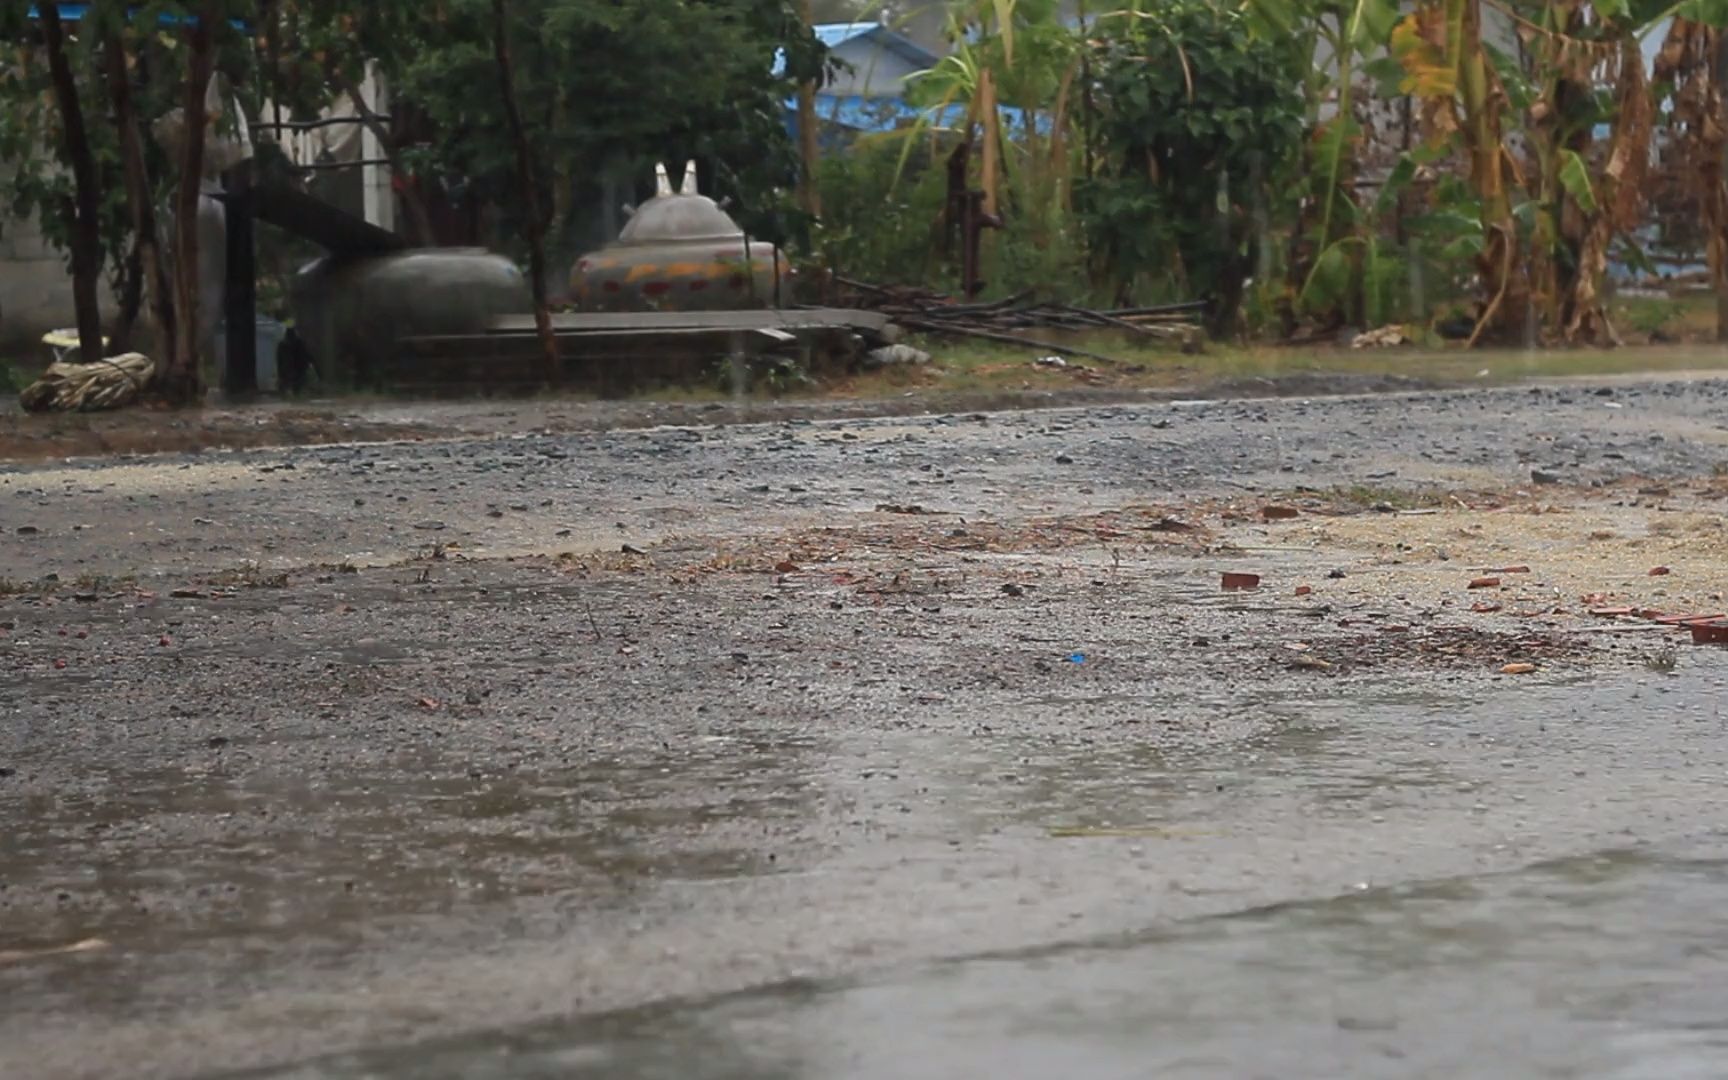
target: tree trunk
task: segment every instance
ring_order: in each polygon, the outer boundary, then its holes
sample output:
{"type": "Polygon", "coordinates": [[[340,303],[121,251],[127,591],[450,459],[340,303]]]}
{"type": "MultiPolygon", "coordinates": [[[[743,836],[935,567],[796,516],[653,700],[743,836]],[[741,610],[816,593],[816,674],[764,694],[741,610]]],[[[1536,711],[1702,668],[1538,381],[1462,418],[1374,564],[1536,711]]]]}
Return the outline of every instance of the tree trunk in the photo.
{"type": "Polygon", "coordinates": [[[1728,67],[1728,35],[1697,21],[1675,18],[1657,60],[1653,77],[1659,83],[1672,83],[1674,90],[1673,124],[1681,131],[1673,147],[1680,156],[1674,167],[1691,178],[1705,240],[1710,278],[1717,297],[1717,342],[1728,343],[1728,105],[1725,101],[1723,76],[1728,67]]]}
{"type": "Polygon", "coordinates": [[[1568,341],[1617,346],[1621,342],[1609,322],[1600,289],[1606,275],[1609,246],[1615,234],[1634,227],[1642,217],[1654,116],[1640,44],[1630,31],[1621,28],[1618,39],[1620,69],[1616,85],[1617,105],[1611,133],[1607,161],[1598,179],[1595,210],[1581,248],[1573,291],[1572,314],[1564,332],[1568,341]]]}
{"type": "Polygon", "coordinates": [[[556,339],[552,330],[547,296],[545,246],[546,221],[541,209],[531,149],[515,95],[513,69],[508,43],[508,23],[507,0],[493,0],[495,38],[494,48],[507,124],[514,144],[518,177],[526,217],[525,230],[529,246],[530,276],[536,328],[542,348],[546,379],[554,386],[561,380],[556,339]]]}
{"type": "Polygon", "coordinates": [[[74,178],[74,197],[68,209],[71,228],[71,259],[80,359],[85,362],[97,361],[105,355],[99,301],[100,274],[102,261],[96,168],[87,135],[76,83],[66,52],[66,43],[57,4],[45,3],[38,6],[45,48],[56,103],[61,115],[65,154],[74,178]]]}
{"type": "MultiPolygon", "coordinates": [[[[819,157],[817,122],[815,107],[816,82],[812,79],[799,84],[797,98],[797,109],[800,157],[802,167],[799,191],[801,207],[812,216],[819,216],[821,211],[820,195],[817,182],[817,172],[819,157]]],[[[800,19],[805,32],[809,32],[813,24],[812,0],[800,0],[800,19]]]]}
{"type": "Polygon", "coordinates": [[[984,197],[983,210],[987,215],[996,216],[999,212],[1000,165],[999,159],[1000,143],[999,115],[994,80],[990,70],[986,68],[979,72],[977,89],[978,101],[977,106],[981,127],[981,170],[980,183],[984,197]]]}
{"type": "Polygon", "coordinates": [[[121,267],[121,282],[118,292],[118,308],[109,346],[115,356],[132,351],[132,336],[143,305],[144,293],[144,267],[136,238],[121,267]]]}
{"type": "Polygon", "coordinates": [[[1539,312],[1548,332],[1558,334],[1572,321],[1578,268],[1590,225],[1585,211],[1563,181],[1562,170],[1572,154],[1582,161],[1592,160],[1594,118],[1597,110],[1596,52],[1578,48],[1575,40],[1589,33],[1580,0],[1560,0],[1548,6],[1544,24],[1547,33],[1536,37],[1531,47],[1536,51],[1535,69],[1545,73],[1542,94],[1531,104],[1529,130],[1535,151],[1535,169],[1539,182],[1528,275],[1532,307],[1539,312]]]}
{"type": "MultiPolygon", "coordinates": [[[[123,44],[117,34],[110,35],[104,44],[108,92],[120,141],[124,176],[134,233],[134,253],[141,263],[153,338],[151,347],[158,373],[164,373],[175,355],[174,314],[172,293],[159,242],[153,195],[148,175],[143,138],[133,99],[123,44]]],[[[131,326],[123,328],[129,337],[131,326]]]]}
{"type": "Polygon", "coordinates": [[[1458,35],[1458,87],[1464,110],[1461,127],[1469,158],[1471,184],[1481,203],[1480,220],[1485,243],[1477,264],[1485,302],[1470,344],[1483,340],[1501,343],[1516,343],[1524,333],[1529,304],[1529,287],[1505,175],[1505,149],[1501,138],[1500,119],[1504,96],[1493,77],[1481,39],[1481,0],[1448,0],[1448,22],[1458,35]]]}
{"type": "Polygon", "coordinates": [[[220,6],[217,0],[205,0],[186,36],[188,48],[188,67],[183,106],[184,130],[176,198],[174,252],[174,288],[177,319],[176,352],[161,387],[166,398],[181,405],[197,402],[201,386],[201,350],[203,342],[199,340],[198,217],[202,185],[207,115],[205,99],[214,64],[214,28],[220,6]]]}

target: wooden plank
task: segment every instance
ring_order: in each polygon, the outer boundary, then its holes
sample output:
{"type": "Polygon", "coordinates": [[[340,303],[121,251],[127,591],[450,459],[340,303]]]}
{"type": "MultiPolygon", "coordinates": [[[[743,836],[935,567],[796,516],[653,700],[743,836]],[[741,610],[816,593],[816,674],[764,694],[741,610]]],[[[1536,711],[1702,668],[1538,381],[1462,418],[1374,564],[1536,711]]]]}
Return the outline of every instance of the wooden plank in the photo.
{"type": "Polygon", "coordinates": [[[280,183],[260,183],[253,191],[255,218],[319,244],[337,256],[376,255],[405,249],[408,245],[404,238],[369,223],[315,197],[280,183]]]}
{"type": "MultiPolygon", "coordinates": [[[[805,329],[850,328],[879,332],[888,325],[889,317],[881,312],[831,308],[767,309],[680,312],[558,313],[551,316],[555,333],[572,334],[649,330],[656,331],[689,330],[719,331],[770,328],[791,331],[805,329]]],[[[497,333],[533,332],[533,315],[502,315],[490,321],[487,330],[497,333]]]]}
{"type": "MultiPolygon", "coordinates": [[[[607,342],[651,342],[657,340],[687,341],[707,337],[726,339],[741,333],[753,339],[781,341],[782,328],[762,327],[744,329],[714,328],[644,328],[582,332],[564,332],[555,328],[555,335],[561,343],[568,342],[579,348],[600,347],[607,342]]],[[[485,348],[492,343],[514,343],[537,337],[531,325],[525,330],[494,331],[483,334],[445,335],[420,335],[405,337],[400,340],[400,345],[422,349],[485,348]]],[[[824,330],[838,329],[834,327],[819,327],[824,330]]]]}

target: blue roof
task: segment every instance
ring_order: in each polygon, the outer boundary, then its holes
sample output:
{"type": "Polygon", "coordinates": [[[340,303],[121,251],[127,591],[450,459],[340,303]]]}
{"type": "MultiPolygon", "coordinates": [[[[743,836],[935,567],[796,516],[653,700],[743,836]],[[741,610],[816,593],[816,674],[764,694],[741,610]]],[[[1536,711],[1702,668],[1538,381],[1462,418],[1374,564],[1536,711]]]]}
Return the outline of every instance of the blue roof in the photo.
{"type": "MultiPolygon", "coordinates": [[[[899,55],[909,63],[920,68],[929,68],[936,64],[940,58],[907,38],[877,23],[831,23],[813,25],[812,32],[826,48],[833,50],[852,41],[868,38],[879,48],[899,55]]],[[[771,73],[778,77],[784,70],[784,50],[777,50],[771,73]]]]}
{"type": "MultiPolygon", "coordinates": [[[[88,2],[61,2],[54,4],[62,21],[77,22],[82,20],[94,4],[88,2]]],[[[159,16],[159,25],[174,25],[184,22],[196,22],[196,17],[181,17],[166,13],[159,16]]],[[[235,29],[244,30],[248,29],[248,22],[238,18],[228,20],[235,29]]],[[[27,17],[33,19],[40,18],[37,4],[31,4],[27,12],[27,17]]],[[[133,5],[128,11],[129,17],[138,5],[133,5]]]]}
{"type": "Polygon", "coordinates": [[[933,66],[939,58],[908,38],[878,23],[818,23],[812,27],[815,36],[830,50],[855,40],[869,37],[881,48],[898,54],[909,62],[922,67],[933,66]]]}

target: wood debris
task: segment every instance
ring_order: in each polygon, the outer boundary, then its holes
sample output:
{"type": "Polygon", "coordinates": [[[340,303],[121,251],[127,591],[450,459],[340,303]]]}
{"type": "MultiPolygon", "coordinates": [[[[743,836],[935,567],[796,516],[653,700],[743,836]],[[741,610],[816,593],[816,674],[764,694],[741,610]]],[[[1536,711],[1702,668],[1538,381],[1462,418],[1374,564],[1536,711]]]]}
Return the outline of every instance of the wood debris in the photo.
{"type": "Polygon", "coordinates": [[[1200,330],[1192,320],[1204,312],[1204,301],[1098,311],[1060,302],[1036,300],[1030,291],[992,302],[962,303],[944,294],[918,286],[882,286],[840,277],[835,282],[849,293],[845,301],[852,307],[881,312],[903,327],[927,334],[965,336],[1069,354],[1112,364],[1121,363],[1117,359],[1068,345],[1022,336],[1027,330],[1087,331],[1114,330],[1194,348],[1200,343],[1200,330]]]}

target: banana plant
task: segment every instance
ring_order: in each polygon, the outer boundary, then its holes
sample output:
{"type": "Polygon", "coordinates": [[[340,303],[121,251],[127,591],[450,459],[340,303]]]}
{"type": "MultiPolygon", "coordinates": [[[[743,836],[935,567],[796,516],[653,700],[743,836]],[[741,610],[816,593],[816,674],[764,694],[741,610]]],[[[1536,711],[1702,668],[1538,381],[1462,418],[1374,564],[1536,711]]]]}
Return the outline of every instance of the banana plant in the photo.
{"type": "Polygon", "coordinates": [[[1673,105],[1667,121],[1673,140],[1672,146],[1698,208],[1710,279],[1717,301],[1717,342],[1728,343],[1728,168],[1728,70],[1723,69],[1724,51],[1728,44],[1728,0],[1698,0],[1677,6],[1656,62],[1654,79],[1673,105]]]}
{"type": "Polygon", "coordinates": [[[1398,17],[1398,0],[1324,0],[1317,4],[1299,4],[1292,0],[1245,0],[1244,8],[1256,33],[1297,42],[1306,62],[1304,87],[1310,136],[1309,153],[1316,185],[1302,216],[1299,232],[1309,237],[1310,257],[1292,266],[1297,304],[1310,311],[1331,307],[1344,298],[1364,296],[1373,268],[1364,273],[1363,252],[1371,263],[1375,249],[1371,233],[1372,221],[1354,194],[1355,150],[1363,135],[1355,115],[1359,76],[1383,55],[1398,17]],[[1335,106],[1331,116],[1325,114],[1328,100],[1335,106]]]}

